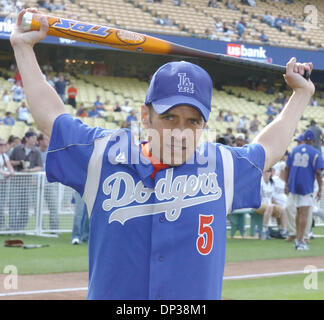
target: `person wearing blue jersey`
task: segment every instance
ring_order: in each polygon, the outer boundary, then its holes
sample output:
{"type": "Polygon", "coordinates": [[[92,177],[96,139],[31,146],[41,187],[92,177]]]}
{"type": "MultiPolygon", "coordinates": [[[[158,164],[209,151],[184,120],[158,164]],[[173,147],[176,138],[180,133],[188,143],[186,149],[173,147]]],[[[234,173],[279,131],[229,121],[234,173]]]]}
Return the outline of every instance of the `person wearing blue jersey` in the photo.
{"type": "Polygon", "coordinates": [[[32,115],[41,130],[51,136],[46,168],[48,181],[58,181],[75,189],[86,203],[90,220],[89,251],[89,280],[88,299],[221,299],[226,247],[226,214],[235,209],[260,206],[260,187],[262,172],[281,159],[294,134],[297,124],[315,89],[311,80],[305,80],[302,76],[306,70],[312,71],[312,63],[298,63],[294,57],[287,63],[285,79],[294,92],[282,113],[256,136],[252,143],[241,147],[232,147],[206,142],[199,145],[199,140],[206,125],[211,111],[212,81],[208,73],[197,65],[183,61],[166,63],[154,73],[141,112],[141,121],[147,132],[148,140],[135,143],[131,136],[131,130],[121,129],[114,131],[90,127],[66,113],[64,106],[57,94],[43,79],[32,46],[46,36],[48,25],[46,19],[41,18],[41,31],[23,32],[21,26],[23,11],[19,14],[11,39],[17,64],[25,85],[25,89],[32,115]]]}
{"type": "Polygon", "coordinates": [[[322,185],[322,170],[324,167],[324,163],[320,152],[312,146],[315,139],[314,131],[308,130],[303,135],[303,143],[296,146],[289,155],[286,164],[286,191],[289,195],[290,200],[296,209],[296,218],[295,222],[296,228],[296,233],[295,246],[296,250],[309,250],[309,247],[305,241],[304,237],[305,229],[307,234],[309,230],[306,228],[309,215],[313,206],[313,202],[314,182],[316,177],[318,185],[318,190],[316,198],[319,201],[321,197],[322,185]]]}

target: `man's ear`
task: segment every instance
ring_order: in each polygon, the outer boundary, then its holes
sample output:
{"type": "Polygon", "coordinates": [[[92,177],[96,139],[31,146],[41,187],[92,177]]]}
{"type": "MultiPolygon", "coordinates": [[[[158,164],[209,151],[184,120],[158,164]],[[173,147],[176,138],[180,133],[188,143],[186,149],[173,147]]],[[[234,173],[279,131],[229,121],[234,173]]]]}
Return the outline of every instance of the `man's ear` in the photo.
{"type": "Polygon", "coordinates": [[[149,116],[150,118],[150,112],[149,107],[144,104],[141,107],[141,120],[143,125],[145,129],[148,129],[150,121],[149,116]]]}

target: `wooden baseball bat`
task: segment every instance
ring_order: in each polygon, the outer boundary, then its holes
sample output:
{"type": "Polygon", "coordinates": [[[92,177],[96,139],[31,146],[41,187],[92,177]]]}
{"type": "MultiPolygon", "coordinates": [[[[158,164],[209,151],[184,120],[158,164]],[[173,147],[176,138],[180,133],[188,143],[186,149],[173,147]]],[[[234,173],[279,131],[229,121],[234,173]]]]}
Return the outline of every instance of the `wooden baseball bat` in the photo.
{"type": "MultiPolygon", "coordinates": [[[[59,17],[46,16],[49,26],[47,34],[51,36],[58,37],[95,44],[108,46],[124,50],[155,54],[188,57],[206,58],[218,61],[224,64],[246,66],[250,68],[262,70],[268,70],[277,73],[284,74],[286,70],[285,66],[260,62],[229,56],[224,54],[207,52],[180,45],[161,39],[143,34],[122,29],[113,28],[106,26],[92,24],[59,17]]],[[[22,22],[22,26],[25,31],[36,30],[40,30],[40,19],[41,15],[36,13],[26,12],[23,17],[22,22]]],[[[311,74],[305,71],[304,78],[309,79],[311,74]]]]}

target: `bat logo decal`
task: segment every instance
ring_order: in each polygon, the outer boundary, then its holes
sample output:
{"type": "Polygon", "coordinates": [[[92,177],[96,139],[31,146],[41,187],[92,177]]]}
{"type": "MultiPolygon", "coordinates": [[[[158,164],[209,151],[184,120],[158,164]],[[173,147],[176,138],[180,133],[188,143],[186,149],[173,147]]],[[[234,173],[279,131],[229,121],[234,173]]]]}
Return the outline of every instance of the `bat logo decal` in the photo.
{"type": "Polygon", "coordinates": [[[82,34],[86,34],[96,36],[102,38],[107,38],[111,33],[110,28],[105,26],[98,26],[91,24],[77,22],[73,20],[65,19],[61,18],[56,22],[53,25],[54,28],[65,31],[70,30],[74,32],[82,34]]]}
{"type": "Polygon", "coordinates": [[[146,40],[145,36],[137,33],[124,30],[117,30],[116,33],[117,38],[122,42],[131,45],[138,45],[143,44],[146,40]]]}

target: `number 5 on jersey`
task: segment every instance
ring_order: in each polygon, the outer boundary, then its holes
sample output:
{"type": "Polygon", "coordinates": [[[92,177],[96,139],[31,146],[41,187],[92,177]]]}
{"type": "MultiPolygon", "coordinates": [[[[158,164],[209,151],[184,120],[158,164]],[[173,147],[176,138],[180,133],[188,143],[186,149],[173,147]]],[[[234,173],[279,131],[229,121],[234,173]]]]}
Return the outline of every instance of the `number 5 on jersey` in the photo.
{"type": "Polygon", "coordinates": [[[199,253],[203,255],[208,255],[211,251],[213,247],[213,243],[214,239],[213,230],[211,226],[212,223],[214,219],[214,215],[199,215],[199,220],[198,237],[196,242],[196,246],[199,253]]]}

